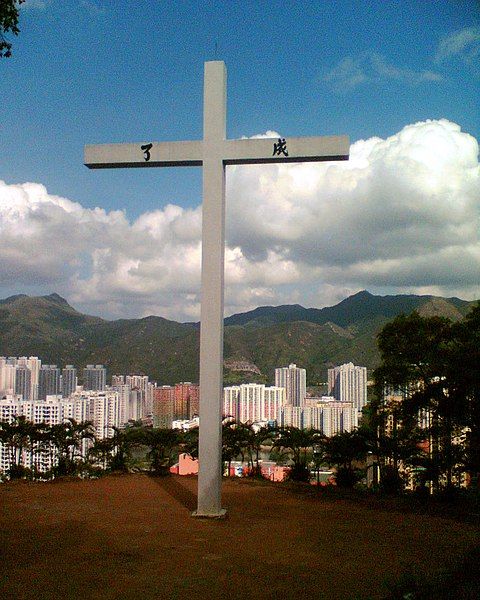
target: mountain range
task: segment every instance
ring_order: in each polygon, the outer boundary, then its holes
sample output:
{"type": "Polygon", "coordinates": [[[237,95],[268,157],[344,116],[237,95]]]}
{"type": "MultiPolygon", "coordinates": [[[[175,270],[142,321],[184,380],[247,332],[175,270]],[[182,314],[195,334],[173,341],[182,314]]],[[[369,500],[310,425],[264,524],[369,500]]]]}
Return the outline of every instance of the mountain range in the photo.
{"type": "MultiPolygon", "coordinates": [[[[327,368],[350,361],[373,370],[380,361],[375,338],[385,323],[401,313],[408,314],[414,310],[425,316],[439,315],[458,320],[466,314],[473,303],[456,298],[409,295],[377,296],[364,290],[347,298],[336,305],[320,309],[305,308],[300,305],[266,306],[225,318],[224,367],[226,385],[246,381],[273,383],[274,368],[292,363],[307,369],[307,382],[312,385],[325,381],[327,368]]],[[[199,323],[180,323],[155,316],[136,319],[107,320],[78,312],[56,293],[47,296],[33,297],[18,294],[0,301],[0,355],[9,356],[33,355],[41,357],[43,363],[73,364],[80,368],[86,364],[101,363],[107,366],[109,374],[122,373],[142,373],[161,384],[169,384],[181,381],[198,381],[199,323]]]]}

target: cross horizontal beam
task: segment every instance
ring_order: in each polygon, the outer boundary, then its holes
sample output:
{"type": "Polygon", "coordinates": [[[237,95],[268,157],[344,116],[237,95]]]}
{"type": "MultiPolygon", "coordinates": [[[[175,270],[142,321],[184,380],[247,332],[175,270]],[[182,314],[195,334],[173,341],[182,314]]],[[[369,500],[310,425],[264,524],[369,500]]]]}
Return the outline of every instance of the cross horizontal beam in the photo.
{"type": "MultiPolygon", "coordinates": [[[[271,163],[329,161],[348,160],[349,154],[349,136],[323,136],[321,137],[294,137],[285,139],[285,152],[275,153],[274,148],[278,138],[251,138],[231,140],[217,140],[215,146],[215,157],[226,165],[245,164],[266,164],[271,163]]],[[[181,141],[177,142],[127,143],[121,144],[85,145],[84,164],[91,169],[140,167],[203,166],[205,147],[203,141],[181,141]]]]}
{"type": "Polygon", "coordinates": [[[90,169],[114,168],[191,166],[202,166],[203,154],[203,141],[179,141],[178,142],[128,143],[92,145],[85,145],[84,154],[84,164],[90,169]],[[150,147],[147,154],[144,149],[150,147]]]}
{"type": "Polygon", "coordinates": [[[258,164],[277,163],[349,160],[349,136],[322,136],[320,137],[297,137],[285,138],[285,153],[274,153],[274,148],[279,138],[251,138],[224,141],[223,160],[224,164],[258,164]]]}

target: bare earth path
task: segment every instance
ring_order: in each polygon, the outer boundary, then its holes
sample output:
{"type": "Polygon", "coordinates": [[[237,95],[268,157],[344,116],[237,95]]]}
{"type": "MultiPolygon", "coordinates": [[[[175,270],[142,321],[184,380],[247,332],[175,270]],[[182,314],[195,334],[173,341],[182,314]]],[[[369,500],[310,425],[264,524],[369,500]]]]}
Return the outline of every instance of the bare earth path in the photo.
{"type": "Polygon", "coordinates": [[[445,518],[376,510],[358,506],[354,502],[298,495],[279,486],[240,481],[225,481],[223,497],[230,516],[224,521],[192,520],[189,512],[195,508],[196,479],[174,477],[152,478],[142,475],[105,477],[95,481],[76,481],[45,484],[17,484],[0,485],[0,598],[7,599],[185,599],[329,599],[382,598],[388,591],[387,581],[393,580],[407,570],[432,576],[480,541],[478,529],[472,525],[445,518]]]}

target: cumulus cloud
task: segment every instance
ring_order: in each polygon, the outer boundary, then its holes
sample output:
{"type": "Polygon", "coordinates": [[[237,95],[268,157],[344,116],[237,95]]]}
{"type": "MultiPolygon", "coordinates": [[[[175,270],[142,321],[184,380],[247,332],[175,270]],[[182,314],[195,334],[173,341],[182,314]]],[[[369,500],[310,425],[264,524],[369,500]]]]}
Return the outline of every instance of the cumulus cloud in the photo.
{"type": "Polygon", "coordinates": [[[346,92],[362,84],[387,80],[397,81],[409,85],[416,85],[427,82],[438,82],[443,80],[442,74],[428,70],[417,71],[406,67],[402,67],[388,62],[386,58],[377,52],[365,51],[354,58],[345,57],[328,73],[321,78],[325,82],[329,83],[336,92],[346,92]]]}
{"type": "MultiPolygon", "coordinates": [[[[267,304],[301,303],[306,306],[328,306],[365,287],[374,293],[429,293],[460,296],[469,299],[480,298],[480,177],[477,141],[454,123],[442,119],[409,125],[387,139],[373,138],[353,143],[349,162],[232,166],[227,169],[226,313],[234,313],[267,304]]],[[[129,317],[156,314],[175,319],[190,320],[199,318],[201,243],[201,206],[190,210],[171,204],[129,222],[123,212],[86,209],[78,203],[51,194],[39,183],[9,185],[0,181],[0,276],[2,296],[12,293],[61,293],[75,306],[89,313],[112,317],[129,317]]]]}

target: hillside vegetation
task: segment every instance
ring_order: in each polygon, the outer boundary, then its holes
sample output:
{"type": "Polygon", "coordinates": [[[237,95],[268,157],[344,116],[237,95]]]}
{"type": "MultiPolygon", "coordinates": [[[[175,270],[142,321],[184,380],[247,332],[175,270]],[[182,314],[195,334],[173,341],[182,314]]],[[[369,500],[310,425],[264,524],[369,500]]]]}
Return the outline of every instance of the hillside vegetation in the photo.
{"type": "MultiPolygon", "coordinates": [[[[226,382],[257,381],[272,382],[275,367],[294,362],[307,369],[308,384],[325,381],[328,367],[351,361],[372,369],[380,363],[375,337],[385,323],[400,313],[408,314],[417,309],[422,316],[442,315],[458,321],[467,313],[472,303],[455,298],[407,295],[381,297],[362,291],[331,307],[320,309],[308,309],[298,305],[258,308],[252,311],[231,316],[225,319],[226,382]],[[252,364],[252,372],[245,370],[245,364],[252,364]],[[236,364],[242,364],[241,370],[236,369],[236,364]]],[[[46,363],[66,364],[71,362],[79,368],[88,363],[104,363],[110,373],[143,373],[162,384],[184,381],[198,381],[199,328],[196,323],[179,323],[155,316],[110,321],[79,313],[57,294],[39,297],[17,295],[0,301],[0,354],[6,356],[37,355],[46,363]]]]}

